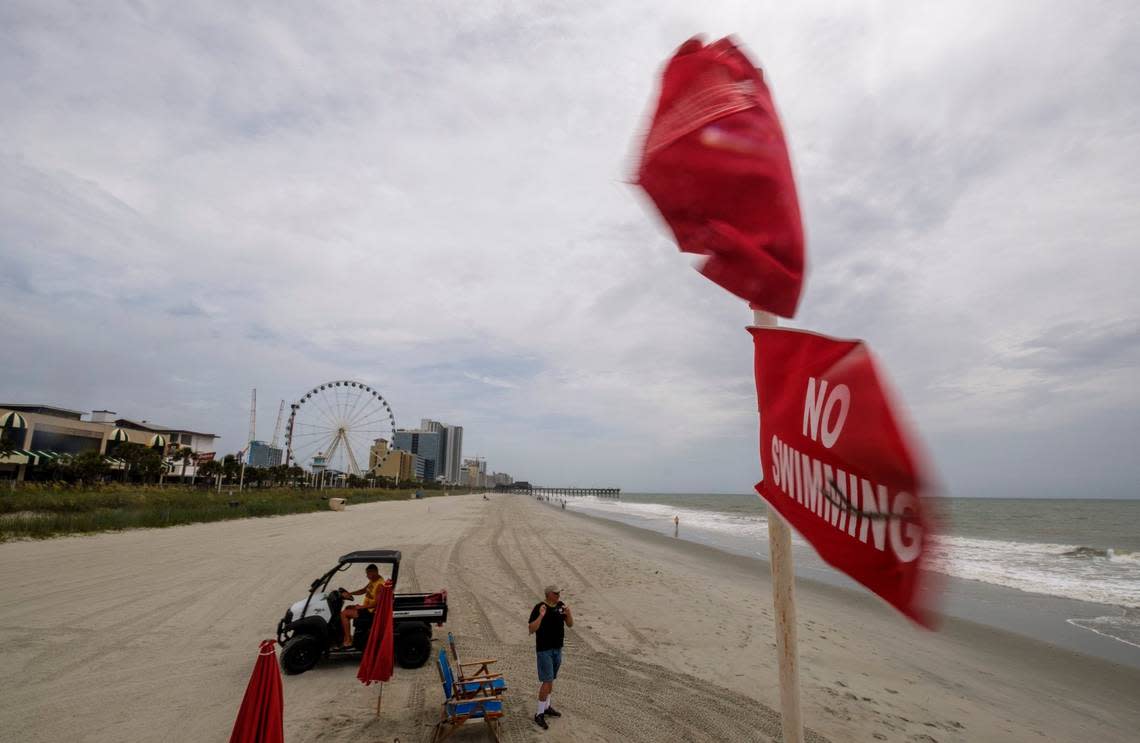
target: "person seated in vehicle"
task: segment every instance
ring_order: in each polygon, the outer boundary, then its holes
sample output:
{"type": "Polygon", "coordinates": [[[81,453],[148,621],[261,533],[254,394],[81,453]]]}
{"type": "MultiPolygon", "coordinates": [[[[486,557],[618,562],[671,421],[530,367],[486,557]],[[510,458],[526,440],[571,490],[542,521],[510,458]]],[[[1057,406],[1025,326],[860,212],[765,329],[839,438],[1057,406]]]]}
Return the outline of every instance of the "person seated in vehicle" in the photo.
{"type": "Polygon", "coordinates": [[[376,605],[377,591],[385,582],[375,564],[368,564],[365,569],[368,584],[364,587],[355,591],[342,590],[341,595],[346,599],[351,599],[349,597],[363,594],[364,598],[360,605],[348,605],[343,608],[340,615],[343,631],[343,647],[352,647],[352,641],[351,620],[356,618],[362,613],[371,612],[376,605]]]}

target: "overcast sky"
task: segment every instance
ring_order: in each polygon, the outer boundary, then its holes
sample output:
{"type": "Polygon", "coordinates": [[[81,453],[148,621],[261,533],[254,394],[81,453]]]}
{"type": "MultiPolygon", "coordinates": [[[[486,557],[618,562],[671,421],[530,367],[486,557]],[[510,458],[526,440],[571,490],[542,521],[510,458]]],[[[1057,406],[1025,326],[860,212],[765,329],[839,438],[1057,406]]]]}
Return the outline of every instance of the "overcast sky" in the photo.
{"type": "Polygon", "coordinates": [[[869,341],[888,369],[952,496],[1135,496],[1140,478],[1140,255],[1140,50],[1134,2],[780,3],[268,3],[251,11],[231,2],[62,3],[49,0],[5,0],[0,18],[0,402],[40,402],[78,409],[109,408],[123,415],[220,433],[222,452],[239,449],[247,432],[249,388],[259,389],[259,436],[269,439],[278,404],[326,380],[359,379],[381,389],[404,427],[428,416],[465,426],[465,454],[486,456],[490,468],[543,484],[616,485],[628,490],[748,492],[759,475],[748,310],[691,269],[628,180],[662,63],[691,34],[736,34],[766,71],[788,134],[803,207],[811,267],[796,326],[869,341]]]}

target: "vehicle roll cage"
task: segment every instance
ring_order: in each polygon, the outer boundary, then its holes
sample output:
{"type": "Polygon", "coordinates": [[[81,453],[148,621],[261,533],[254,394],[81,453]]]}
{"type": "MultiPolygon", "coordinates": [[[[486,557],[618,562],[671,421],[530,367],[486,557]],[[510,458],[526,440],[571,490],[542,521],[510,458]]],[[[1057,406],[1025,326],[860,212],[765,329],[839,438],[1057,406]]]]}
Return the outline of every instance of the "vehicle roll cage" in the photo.
{"type": "Polygon", "coordinates": [[[399,566],[402,556],[400,550],[382,550],[378,549],[352,552],[339,557],[338,564],[311,583],[309,595],[302,611],[302,616],[306,616],[312,598],[318,591],[325,592],[332,577],[339,572],[346,571],[351,565],[372,563],[383,564],[390,564],[392,568],[391,582],[394,590],[398,578],[399,566]]]}

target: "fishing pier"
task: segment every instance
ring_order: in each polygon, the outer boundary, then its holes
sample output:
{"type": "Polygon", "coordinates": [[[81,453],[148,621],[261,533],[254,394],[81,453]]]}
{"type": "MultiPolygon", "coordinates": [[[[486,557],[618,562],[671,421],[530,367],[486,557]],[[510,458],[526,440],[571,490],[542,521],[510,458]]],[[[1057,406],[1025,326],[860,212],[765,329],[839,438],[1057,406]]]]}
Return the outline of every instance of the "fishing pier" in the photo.
{"type": "Polygon", "coordinates": [[[531,486],[525,489],[521,489],[515,492],[523,492],[529,495],[536,496],[586,497],[590,496],[598,498],[620,499],[620,488],[589,488],[567,487],[545,487],[531,486]]]}

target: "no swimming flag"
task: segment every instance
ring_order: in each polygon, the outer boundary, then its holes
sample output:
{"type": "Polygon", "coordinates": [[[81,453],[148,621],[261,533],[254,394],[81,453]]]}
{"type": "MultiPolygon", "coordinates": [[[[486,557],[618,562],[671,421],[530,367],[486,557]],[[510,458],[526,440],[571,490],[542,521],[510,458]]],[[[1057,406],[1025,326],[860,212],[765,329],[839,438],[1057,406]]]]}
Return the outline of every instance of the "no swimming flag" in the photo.
{"type": "Polygon", "coordinates": [[[708,256],[700,272],[724,288],[751,303],[754,308],[787,317],[794,316],[802,288],[805,267],[803,230],[793,176],[780,120],[762,74],[729,37],[708,45],[694,37],[681,46],[667,65],[662,77],[659,101],[643,146],[637,179],[670,227],[682,251],[708,256]]]}
{"type": "Polygon", "coordinates": [[[776,328],[750,328],[755,344],[755,371],[760,417],[760,455],[764,480],[755,487],[762,497],[815,548],[824,560],[862,584],[917,623],[931,628],[934,616],[924,604],[920,587],[930,515],[923,510],[923,498],[932,488],[913,437],[897,413],[889,391],[867,346],[861,341],[835,339],[809,332],[776,328]]]}

